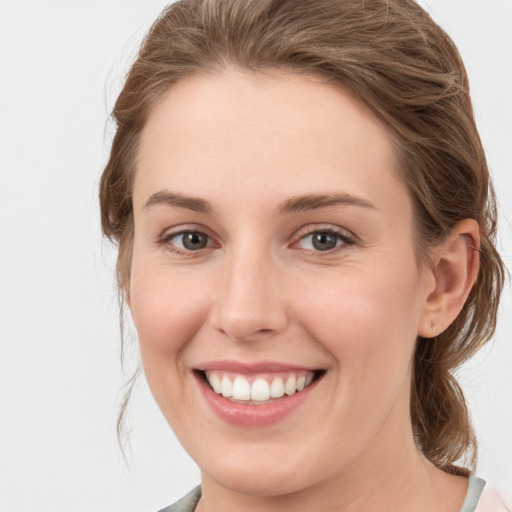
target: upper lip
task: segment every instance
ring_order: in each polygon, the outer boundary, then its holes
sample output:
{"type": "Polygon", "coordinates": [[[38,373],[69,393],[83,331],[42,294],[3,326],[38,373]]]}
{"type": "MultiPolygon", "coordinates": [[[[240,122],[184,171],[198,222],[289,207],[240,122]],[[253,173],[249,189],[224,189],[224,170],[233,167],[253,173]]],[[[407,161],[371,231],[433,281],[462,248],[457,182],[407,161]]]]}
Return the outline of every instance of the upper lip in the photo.
{"type": "Polygon", "coordinates": [[[311,367],[271,361],[249,362],[243,362],[231,360],[219,360],[202,363],[196,367],[197,370],[204,371],[223,371],[248,375],[260,373],[275,373],[282,372],[305,371],[316,371],[321,368],[315,367],[311,367]]]}

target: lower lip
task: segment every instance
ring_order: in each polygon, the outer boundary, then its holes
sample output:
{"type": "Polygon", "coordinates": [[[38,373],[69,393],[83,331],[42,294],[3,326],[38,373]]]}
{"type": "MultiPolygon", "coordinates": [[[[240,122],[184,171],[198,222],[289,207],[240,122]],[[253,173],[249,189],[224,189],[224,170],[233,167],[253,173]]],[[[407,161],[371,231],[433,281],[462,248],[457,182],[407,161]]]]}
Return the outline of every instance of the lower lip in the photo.
{"type": "Polygon", "coordinates": [[[280,421],[302,405],[309,396],[321,379],[315,381],[305,389],[290,396],[286,396],[273,400],[267,404],[255,405],[248,405],[232,402],[213,391],[200,375],[195,374],[196,380],[198,381],[201,392],[214,413],[223,420],[231,424],[239,426],[255,426],[259,427],[276,423],[280,421]]]}

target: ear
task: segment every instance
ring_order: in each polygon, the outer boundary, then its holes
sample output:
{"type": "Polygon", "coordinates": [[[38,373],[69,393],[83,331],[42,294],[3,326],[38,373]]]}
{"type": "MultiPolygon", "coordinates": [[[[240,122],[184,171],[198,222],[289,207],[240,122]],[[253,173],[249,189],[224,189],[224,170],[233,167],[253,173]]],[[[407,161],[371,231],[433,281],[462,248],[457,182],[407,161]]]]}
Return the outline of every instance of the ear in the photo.
{"type": "Polygon", "coordinates": [[[478,276],[480,236],[478,223],[472,219],[466,219],[457,223],[443,243],[431,249],[430,254],[432,262],[432,267],[426,270],[425,288],[425,300],[423,313],[420,320],[418,335],[425,338],[435,337],[445,330],[453,322],[460,312],[478,276]]]}

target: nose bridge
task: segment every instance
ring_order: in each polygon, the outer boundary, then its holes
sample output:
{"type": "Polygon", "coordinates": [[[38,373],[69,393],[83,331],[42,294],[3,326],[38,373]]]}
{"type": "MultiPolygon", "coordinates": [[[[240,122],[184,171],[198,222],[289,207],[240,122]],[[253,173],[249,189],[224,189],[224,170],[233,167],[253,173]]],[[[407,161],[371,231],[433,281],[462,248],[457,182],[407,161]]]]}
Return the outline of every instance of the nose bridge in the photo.
{"type": "Polygon", "coordinates": [[[247,243],[232,249],[226,258],[223,279],[222,289],[219,294],[215,314],[216,327],[232,338],[243,341],[248,341],[259,338],[263,335],[271,335],[281,331],[286,325],[286,312],[285,305],[276,280],[277,272],[277,264],[269,249],[264,247],[261,243],[247,243]]]}

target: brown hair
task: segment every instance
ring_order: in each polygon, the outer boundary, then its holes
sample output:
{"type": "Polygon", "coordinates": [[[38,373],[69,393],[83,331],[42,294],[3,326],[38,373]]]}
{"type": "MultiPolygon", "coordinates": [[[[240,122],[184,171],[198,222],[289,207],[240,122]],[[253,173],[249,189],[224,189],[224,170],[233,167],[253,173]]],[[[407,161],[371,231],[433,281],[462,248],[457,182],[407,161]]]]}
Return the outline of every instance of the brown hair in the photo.
{"type": "Polygon", "coordinates": [[[474,468],[477,450],[475,437],[462,391],[452,372],[476,352],[494,334],[499,300],[504,280],[504,265],[495,248],[496,224],[496,204],[484,153],[474,121],[466,72],[456,47],[447,34],[413,0],[181,0],[166,8],[151,28],[130,71],[112,114],[117,127],[109,159],[101,179],[100,192],[102,226],[104,234],[119,245],[117,277],[122,298],[126,298],[130,276],[130,265],[133,236],[132,187],[140,135],[149,113],[166,90],[186,76],[222,69],[229,64],[250,71],[285,69],[299,73],[320,74],[329,82],[350,90],[388,125],[397,146],[403,178],[410,190],[415,207],[418,254],[426,253],[425,247],[439,243],[459,220],[470,217],[479,223],[481,239],[479,276],[463,309],[451,326],[433,341],[418,338],[411,397],[411,418],[418,445],[427,458],[445,471],[464,473],[452,464],[463,457],[468,467],[474,468]]]}

